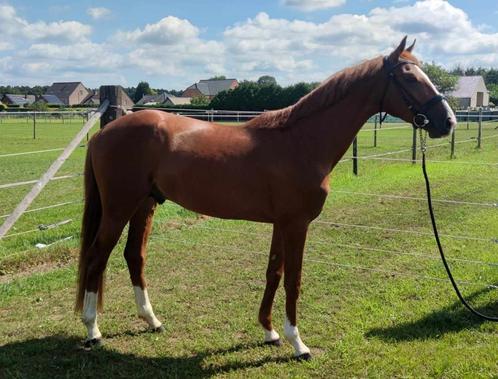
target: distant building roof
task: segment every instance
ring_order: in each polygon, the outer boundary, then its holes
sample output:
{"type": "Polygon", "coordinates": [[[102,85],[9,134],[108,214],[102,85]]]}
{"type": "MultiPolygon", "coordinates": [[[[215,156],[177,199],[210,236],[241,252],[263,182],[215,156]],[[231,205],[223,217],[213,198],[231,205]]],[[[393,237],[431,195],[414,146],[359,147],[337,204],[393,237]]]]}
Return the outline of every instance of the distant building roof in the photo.
{"type": "Polygon", "coordinates": [[[220,79],[218,80],[200,80],[199,82],[192,85],[187,88],[187,90],[197,88],[204,96],[215,96],[220,92],[226,90],[231,89],[234,82],[238,81],[235,79],[220,79]]]}
{"type": "Polygon", "coordinates": [[[39,97],[49,105],[64,105],[64,103],[55,95],[48,94],[44,94],[39,97]]]}
{"type": "Polygon", "coordinates": [[[167,97],[171,96],[173,96],[166,92],[162,93],[153,95],[145,95],[135,104],[138,105],[149,105],[160,104],[166,101],[167,97]]]}
{"type": "Polygon", "coordinates": [[[29,105],[35,102],[36,99],[34,95],[27,95],[9,94],[5,94],[3,98],[3,102],[14,105],[18,105],[20,106],[25,105],[29,105]]]}
{"type": "Polygon", "coordinates": [[[191,97],[178,97],[170,95],[167,97],[165,102],[169,103],[173,105],[187,105],[191,104],[191,97]]]}
{"type": "Polygon", "coordinates": [[[79,82],[54,82],[47,90],[47,94],[52,94],[56,95],[61,93],[67,96],[74,92],[78,85],[83,83],[79,82]]]}
{"type": "Polygon", "coordinates": [[[93,90],[82,102],[82,104],[88,104],[99,105],[100,103],[100,97],[99,90],[93,90]]]}
{"type": "Polygon", "coordinates": [[[470,98],[481,88],[486,88],[485,85],[484,80],[482,76],[461,76],[458,80],[457,84],[452,92],[449,93],[450,96],[458,98],[470,98]]]}

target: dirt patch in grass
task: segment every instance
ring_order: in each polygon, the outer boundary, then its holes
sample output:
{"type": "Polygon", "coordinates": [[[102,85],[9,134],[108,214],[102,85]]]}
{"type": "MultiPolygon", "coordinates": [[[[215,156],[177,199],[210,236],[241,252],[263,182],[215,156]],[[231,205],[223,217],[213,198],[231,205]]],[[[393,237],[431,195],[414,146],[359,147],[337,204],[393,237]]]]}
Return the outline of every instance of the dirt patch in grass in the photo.
{"type": "Polygon", "coordinates": [[[8,256],[0,260],[0,284],[10,282],[15,279],[29,276],[35,273],[45,273],[58,268],[64,267],[76,261],[78,256],[79,249],[75,248],[57,247],[49,250],[26,251],[8,256]]]}

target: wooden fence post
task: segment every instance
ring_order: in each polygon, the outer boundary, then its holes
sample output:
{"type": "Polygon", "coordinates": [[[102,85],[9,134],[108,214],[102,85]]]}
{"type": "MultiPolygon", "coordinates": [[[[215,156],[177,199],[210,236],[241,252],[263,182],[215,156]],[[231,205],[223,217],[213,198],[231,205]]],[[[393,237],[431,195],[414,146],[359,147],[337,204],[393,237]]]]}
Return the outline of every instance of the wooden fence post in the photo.
{"type": "Polygon", "coordinates": [[[353,171],[354,175],[358,176],[358,149],[357,142],[357,138],[356,135],[353,141],[353,171]]]}
{"type": "Polygon", "coordinates": [[[376,147],[377,147],[377,115],[375,115],[374,120],[374,139],[373,146],[376,147]]]}
{"type": "Polygon", "coordinates": [[[454,159],[455,157],[455,143],[456,135],[455,137],[456,131],[456,129],[454,129],[452,133],[451,140],[451,150],[450,159],[454,159]]]}
{"type": "Polygon", "coordinates": [[[477,148],[481,148],[482,130],[482,108],[479,109],[478,125],[478,129],[477,144],[477,148]]]}
{"type": "Polygon", "coordinates": [[[417,153],[417,129],[415,128],[413,128],[412,141],[412,164],[414,164],[416,163],[417,153]]]}
{"type": "Polygon", "coordinates": [[[127,94],[121,86],[107,85],[100,87],[99,91],[100,97],[100,103],[102,104],[104,100],[108,100],[110,104],[106,111],[101,118],[100,123],[100,128],[103,128],[109,123],[125,114],[126,110],[132,108],[134,104],[127,94]]]}
{"type": "Polygon", "coordinates": [[[33,111],[33,139],[36,139],[36,113],[37,112],[33,111]]]}

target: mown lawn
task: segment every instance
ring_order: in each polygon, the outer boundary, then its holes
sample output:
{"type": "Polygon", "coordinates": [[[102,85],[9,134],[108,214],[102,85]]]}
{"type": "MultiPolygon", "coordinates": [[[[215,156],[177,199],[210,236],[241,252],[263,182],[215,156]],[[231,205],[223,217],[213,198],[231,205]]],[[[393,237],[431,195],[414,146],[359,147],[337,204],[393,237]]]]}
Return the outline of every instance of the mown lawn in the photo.
{"type": "MultiPolygon", "coordinates": [[[[71,205],[25,214],[11,234],[66,220],[73,221],[59,228],[13,236],[0,242],[0,372],[0,377],[441,377],[496,377],[498,370],[498,326],[475,318],[458,303],[441,265],[432,236],[407,232],[431,232],[425,202],[368,195],[426,196],[420,166],[398,161],[360,160],[358,178],[351,174],[351,162],[339,163],[331,179],[332,190],[320,219],[312,224],[306,250],[298,323],[304,340],[311,348],[315,358],[310,362],[294,362],[290,345],[272,349],[261,345],[262,332],[255,318],[264,287],[264,275],[271,232],[270,225],[202,217],[168,202],[157,210],[146,270],[152,304],[167,330],[162,334],[147,333],[143,322],[136,318],[133,294],[122,253],[124,237],[113,253],[108,270],[105,311],[99,320],[106,344],[98,351],[84,352],[77,348],[86,331],[73,311],[75,268],[81,208],[81,177],[51,182],[31,209],[74,200],[71,205]],[[73,237],[42,250],[34,248],[35,243],[52,243],[67,237],[73,237]],[[358,228],[352,225],[365,225],[406,231],[358,228]]],[[[498,284],[498,242],[498,207],[441,203],[434,204],[443,239],[443,243],[465,296],[481,310],[498,315],[498,292],[485,284],[498,284]]],[[[484,203],[498,203],[498,137],[485,139],[479,151],[474,140],[457,145],[455,163],[429,163],[434,198],[484,203]]],[[[1,154],[64,147],[81,124],[39,124],[37,141],[18,123],[0,124],[0,184],[38,178],[59,152],[7,157],[1,154]]],[[[372,131],[359,133],[359,156],[374,155],[411,148],[411,129],[386,129],[403,125],[389,124],[378,135],[378,147],[374,148],[372,131]]],[[[7,215],[29,189],[29,185],[0,190],[0,215],[7,215]]],[[[58,175],[81,173],[85,148],[79,148],[58,175]]],[[[444,144],[427,152],[431,161],[449,160],[449,144],[447,139],[430,141],[431,145],[444,144]]],[[[274,313],[275,327],[282,333],[283,291],[279,289],[274,313]]],[[[467,130],[464,124],[457,132],[457,143],[477,137],[475,124],[467,130]]],[[[496,124],[485,124],[484,137],[497,135],[496,124]]],[[[410,151],[385,157],[410,159],[410,151]]]]}

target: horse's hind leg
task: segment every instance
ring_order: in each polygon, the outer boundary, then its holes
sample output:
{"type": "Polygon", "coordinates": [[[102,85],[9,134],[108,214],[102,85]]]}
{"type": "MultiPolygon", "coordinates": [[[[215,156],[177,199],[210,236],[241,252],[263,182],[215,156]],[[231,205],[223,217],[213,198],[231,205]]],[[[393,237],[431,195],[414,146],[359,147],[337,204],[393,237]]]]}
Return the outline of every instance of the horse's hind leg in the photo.
{"type": "Polygon", "coordinates": [[[153,216],[156,204],[155,200],[149,197],[143,201],[130,221],[127,241],[124,254],[128,267],[135,295],[135,299],[139,317],[145,320],[154,331],[163,331],[164,329],[160,321],[156,318],[149,300],[146,284],[143,271],[146,259],[146,247],[147,241],[151,228],[153,216]]]}
{"type": "Polygon", "coordinates": [[[85,292],[83,304],[82,320],[87,328],[88,336],[85,344],[88,348],[99,342],[101,338],[101,334],[97,324],[97,309],[101,304],[103,288],[103,276],[108,259],[122,232],[127,220],[121,217],[110,217],[108,212],[104,212],[100,224],[96,237],[88,252],[85,286],[85,292]]]}

